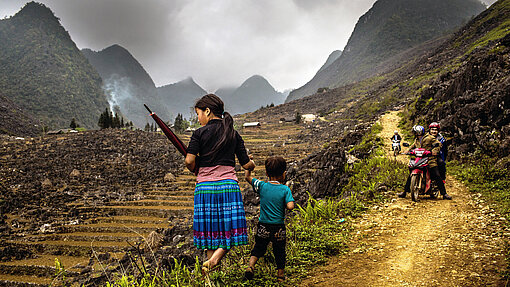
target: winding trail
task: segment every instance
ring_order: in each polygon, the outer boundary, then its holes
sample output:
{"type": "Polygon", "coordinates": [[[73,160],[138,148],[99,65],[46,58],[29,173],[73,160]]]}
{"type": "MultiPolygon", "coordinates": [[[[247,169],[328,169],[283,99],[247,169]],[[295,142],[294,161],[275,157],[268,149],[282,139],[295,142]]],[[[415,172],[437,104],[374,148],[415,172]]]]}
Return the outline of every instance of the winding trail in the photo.
{"type": "MultiPolygon", "coordinates": [[[[350,243],[349,250],[346,254],[332,258],[327,265],[316,269],[312,276],[303,281],[302,286],[507,286],[507,281],[502,279],[501,272],[505,270],[504,245],[510,234],[504,227],[507,223],[479,194],[469,192],[465,186],[448,175],[446,187],[453,200],[449,201],[437,199],[433,200],[424,198],[418,203],[412,202],[409,196],[403,199],[396,197],[385,203],[373,207],[363,216],[354,221],[354,235],[350,243]]],[[[399,116],[395,110],[382,116],[380,122],[383,127],[381,134],[388,148],[388,156],[394,158],[390,151],[391,143],[389,139],[397,127],[399,116]]],[[[397,160],[407,162],[406,155],[398,155],[397,160]]]]}

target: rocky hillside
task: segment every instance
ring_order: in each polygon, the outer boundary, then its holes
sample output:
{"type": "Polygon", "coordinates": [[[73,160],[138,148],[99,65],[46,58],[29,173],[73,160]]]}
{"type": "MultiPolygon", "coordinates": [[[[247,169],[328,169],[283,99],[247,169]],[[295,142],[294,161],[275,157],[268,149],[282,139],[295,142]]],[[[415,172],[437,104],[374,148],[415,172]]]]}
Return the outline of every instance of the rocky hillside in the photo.
{"type": "MultiPolygon", "coordinates": [[[[0,192],[0,209],[3,214],[16,211],[20,218],[31,221],[38,217],[39,221],[34,223],[38,226],[59,216],[73,216],[72,205],[62,204],[79,200],[91,205],[99,205],[108,200],[126,200],[135,196],[145,186],[161,182],[167,172],[176,172],[183,169],[181,154],[176,153],[164,135],[139,131],[105,129],[100,131],[93,131],[74,134],[69,134],[64,137],[52,136],[27,140],[2,139],[0,149],[1,167],[0,172],[1,184],[8,188],[9,192],[0,192]]],[[[27,226],[28,233],[31,227],[27,226]]]]}
{"type": "Polygon", "coordinates": [[[303,134],[307,141],[320,142],[331,142],[322,149],[290,169],[288,177],[298,179],[296,189],[308,190],[319,196],[336,194],[342,185],[344,157],[350,155],[361,159],[367,156],[366,152],[359,153],[352,149],[380,115],[390,109],[407,107],[403,117],[409,119],[402,125],[402,129],[409,131],[414,123],[427,126],[430,121],[441,121],[444,135],[452,139],[449,150],[451,158],[457,158],[478,150],[500,157],[508,155],[510,100],[510,67],[509,63],[510,41],[510,0],[497,2],[470,22],[456,33],[448,37],[427,42],[406,52],[407,56],[411,60],[403,65],[394,67],[392,71],[346,86],[330,90],[274,107],[266,108],[240,116],[238,120],[249,121],[259,120],[276,122],[282,117],[291,117],[298,113],[313,113],[324,116],[324,120],[308,125],[308,132],[303,134]],[[332,175],[327,169],[338,172],[339,176],[333,181],[311,180],[332,175]],[[345,150],[352,151],[345,155],[345,150]]]}
{"type": "Polygon", "coordinates": [[[322,71],[328,67],[334,62],[341,56],[342,52],[341,50],[335,50],[329,55],[325,63],[321,67],[318,71],[317,73],[321,72],[322,71]]]}
{"type": "Polygon", "coordinates": [[[158,96],[168,112],[169,112],[169,119],[173,121],[178,113],[182,114],[185,118],[189,118],[192,111],[194,115],[192,108],[197,100],[208,93],[202,88],[190,77],[182,81],[172,84],[163,86],[157,88],[158,96]]]}
{"type": "Polygon", "coordinates": [[[422,90],[418,94],[417,100],[408,106],[409,125],[414,124],[426,124],[431,120],[440,121],[444,134],[451,138],[450,155],[455,158],[479,150],[488,155],[499,157],[504,157],[510,155],[510,21],[510,0],[497,2],[462,29],[432,60],[451,55],[456,50],[460,52],[460,58],[449,61],[449,65],[435,78],[424,85],[422,90]]]}
{"type": "Polygon", "coordinates": [[[318,72],[316,76],[304,86],[292,92],[287,99],[287,102],[313,94],[320,88],[327,87],[331,88],[358,81],[390,70],[397,63],[404,63],[409,59],[401,53],[426,41],[453,31],[486,8],[479,0],[414,0],[410,1],[398,0],[378,0],[369,11],[360,18],[342,54],[337,60],[322,71],[318,72]]]}
{"type": "Polygon", "coordinates": [[[103,87],[107,95],[110,106],[112,110],[118,107],[121,113],[137,126],[143,128],[148,121],[147,112],[143,106],[144,103],[153,109],[153,111],[161,115],[169,114],[158,97],[156,87],[152,79],[142,66],[133,56],[128,50],[118,45],[113,45],[97,52],[87,49],[83,49],[82,52],[99,73],[104,83],[103,87]]]}
{"type": "Polygon", "coordinates": [[[219,89],[216,93],[226,104],[226,110],[233,114],[239,114],[254,111],[262,106],[273,104],[276,105],[283,103],[285,99],[285,95],[283,93],[277,92],[271,84],[264,78],[258,75],[254,75],[242,83],[237,89],[225,88],[219,89]]]}
{"type": "Polygon", "coordinates": [[[78,49],[67,32],[62,26],[51,10],[42,4],[30,2],[11,18],[0,20],[0,76],[0,89],[5,97],[50,128],[68,127],[72,118],[76,118],[77,123],[84,127],[93,128],[97,127],[97,120],[106,107],[107,103],[101,88],[101,78],[78,49]]]}
{"type": "Polygon", "coordinates": [[[21,108],[17,106],[8,99],[4,97],[0,93],[0,134],[14,135],[19,136],[34,136],[40,134],[42,131],[40,122],[34,119],[30,116],[25,113],[21,108]]]}

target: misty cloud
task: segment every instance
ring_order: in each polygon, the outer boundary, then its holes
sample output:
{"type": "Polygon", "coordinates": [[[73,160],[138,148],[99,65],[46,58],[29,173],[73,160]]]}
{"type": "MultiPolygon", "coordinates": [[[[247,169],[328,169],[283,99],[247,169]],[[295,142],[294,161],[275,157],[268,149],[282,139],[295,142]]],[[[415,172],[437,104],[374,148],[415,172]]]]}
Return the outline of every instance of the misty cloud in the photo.
{"type": "MultiPolygon", "coordinates": [[[[217,0],[213,1],[199,0],[150,0],[146,1],[126,0],[94,0],[80,1],[58,0],[39,0],[53,10],[79,47],[101,50],[113,44],[119,44],[130,51],[144,67],[158,86],[174,83],[190,76],[202,87],[211,92],[223,86],[237,86],[252,75],[258,74],[263,76],[280,91],[301,86],[311,79],[333,50],[343,49],[359,17],[371,7],[376,0],[278,0],[217,0]]],[[[12,15],[28,1],[4,0],[0,8],[0,16],[12,15]]],[[[492,4],[495,0],[488,0],[487,4],[492,4]]]]}

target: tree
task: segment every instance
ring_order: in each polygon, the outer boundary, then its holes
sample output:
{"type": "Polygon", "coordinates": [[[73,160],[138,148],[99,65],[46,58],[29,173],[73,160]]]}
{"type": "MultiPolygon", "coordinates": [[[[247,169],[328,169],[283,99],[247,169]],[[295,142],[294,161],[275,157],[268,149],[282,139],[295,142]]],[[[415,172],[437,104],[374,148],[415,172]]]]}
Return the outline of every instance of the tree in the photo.
{"type": "Polygon", "coordinates": [[[151,127],[149,123],[146,123],[144,130],[148,132],[149,130],[150,132],[151,127]]]}
{"type": "Polygon", "coordinates": [[[77,126],[75,118],[72,118],[70,125],[70,128],[75,129],[77,126]]]}
{"type": "Polygon", "coordinates": [[[177,132],[183,132],[188,126],[188,122],[184,119],[182,114],[178,113],[178,114],[174,122],[174,128],[176,131],[177,132]]]}
{"type": "Polygon", "coordinates": [[[300,113],[301,112],[296,112],[295,121],[296,124],[300,124],[302,121],[302,117],[300,113]]]}

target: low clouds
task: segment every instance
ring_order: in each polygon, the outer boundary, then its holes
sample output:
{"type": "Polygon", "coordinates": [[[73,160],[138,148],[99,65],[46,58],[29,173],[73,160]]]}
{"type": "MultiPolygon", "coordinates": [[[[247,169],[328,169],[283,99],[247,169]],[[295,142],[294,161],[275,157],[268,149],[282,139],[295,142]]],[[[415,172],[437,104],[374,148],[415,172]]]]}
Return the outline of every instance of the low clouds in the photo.
{"type": "MultiPolygon", "coordinates": [[[[39,0],[54,11],[79,47],[100,50],[114,44],[119,44],[129,50],[145,68],[158,86],[174,83],[190,76],[205,89],[211,92],[222,86],[236,86],[254,74],[260,74],[279,90],[299,87],[311,79],[333,50],[343,49],[359,17],[371,7],[376,0],[278,0],[213,0],[150,0],[146,1],[128,0],[94,0],[80,1],[58,0],[39,0]]],[[[4,0],[0,9],[0,16],[11,15],[21,8],[26,1],[4,0]]]]}

